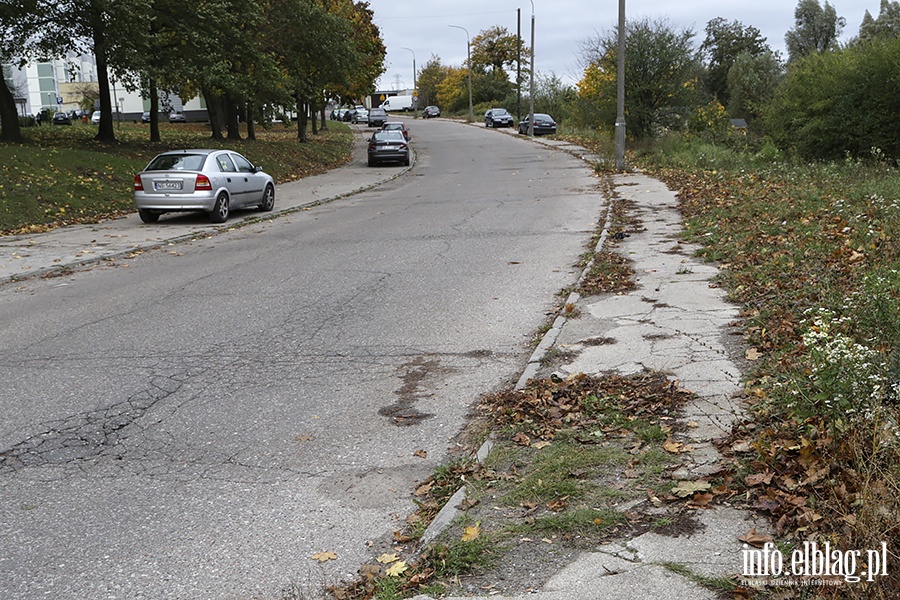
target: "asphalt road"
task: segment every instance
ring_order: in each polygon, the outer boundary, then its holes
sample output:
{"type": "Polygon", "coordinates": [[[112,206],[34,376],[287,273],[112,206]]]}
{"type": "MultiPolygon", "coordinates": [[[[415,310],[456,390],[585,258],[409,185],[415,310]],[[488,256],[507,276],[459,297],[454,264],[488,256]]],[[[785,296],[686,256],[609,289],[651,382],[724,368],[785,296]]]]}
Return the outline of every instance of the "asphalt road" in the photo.
{"type": "MultiPolygon", "coordinates": [[[[0,454],[0,599],[269,599],[291,582],[309,590],[354,575],[360,563],[372,558],[413,509],[410,490],[444,460],[478,395],[516,379],[530,351],[528,341],[553,306],[556,292],[578,279],[577,261],[599,216],[601,198],[587,165],[575,158],[513,136],[434,119],[411,124],[419,161],[411,171],[379,188],[275,220],[147,253],[120,268],[97,268],[57,278],[0,286],[0,454]],[[321,564],[309,558],[322,550],[336,553],[337,559],[321,564]]],[[[368,168],[356,161],[346,172],[368,168]]]]}

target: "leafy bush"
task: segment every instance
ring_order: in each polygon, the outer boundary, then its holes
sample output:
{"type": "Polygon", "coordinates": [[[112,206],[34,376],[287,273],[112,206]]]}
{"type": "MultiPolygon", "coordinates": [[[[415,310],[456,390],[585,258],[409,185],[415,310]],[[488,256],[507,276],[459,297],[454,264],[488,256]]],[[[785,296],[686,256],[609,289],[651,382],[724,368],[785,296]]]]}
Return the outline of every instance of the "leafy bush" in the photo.
{"type": "Polygon", "coordinates": [[[809,55],[792,65],[783,84],[765,110],[765,120],[767,131],[782,149],[793,151],[805,159],[839,159],[847,155],[857,157],[870,155],[873,148],[878,148],[887,158],[900,159],[900,138],[896,134],[896,116],[900,111],[900,63],[896,60],[900,52],[900,39],[873,39],[838,51],[809,55]]]}

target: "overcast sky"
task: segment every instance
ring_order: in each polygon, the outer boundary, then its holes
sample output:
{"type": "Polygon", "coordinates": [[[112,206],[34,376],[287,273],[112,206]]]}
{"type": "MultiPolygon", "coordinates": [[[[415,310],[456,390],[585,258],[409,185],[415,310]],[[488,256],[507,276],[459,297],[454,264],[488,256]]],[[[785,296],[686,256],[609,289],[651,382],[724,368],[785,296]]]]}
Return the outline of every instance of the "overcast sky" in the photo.
{"type": "MultiPolygon", "coordinates": [[[[521,31],[526,44],[530,41],[531,0],[368,0],[387,48],[386,71],[379,82],[379,90],[413,86],[413,52],[420,70],[435,53],[444,65],[462,66],[466,59],[466,32],[448,26],[455,25],[467,28],[470,38],[495,25],[506,27],[511,34],[515,34],[517,25],[516,9],[521,7],[521,31]]],[[[533,0],[535,19],[535,70],[542,74],[554,73],[569,84],[580,79],[579,48],[581,42],[615,27],[618,17],[618,0],[533,0]]],[[[772,49],[780,51],[785,58],[784,35],[794,24],[794,13],[798,0],[704,0],[673,2],[655,0],[626,0],[626,19],[665,17],[677,28],[690,28],[696,32],[695,44],[703,43],[707,22],[718,17],[756,27],[772,49]]],[[[842,35],[843,40],[856,36],[865,11],[877,18],[880,0],[831,0],[830,3],[847,22],[842,35]]]]}

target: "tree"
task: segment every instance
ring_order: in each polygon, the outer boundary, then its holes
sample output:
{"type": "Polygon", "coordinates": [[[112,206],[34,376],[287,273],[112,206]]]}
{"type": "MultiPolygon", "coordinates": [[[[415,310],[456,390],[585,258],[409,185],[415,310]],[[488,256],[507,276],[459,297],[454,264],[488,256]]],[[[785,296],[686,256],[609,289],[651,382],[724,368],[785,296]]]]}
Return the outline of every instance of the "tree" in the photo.
{"type": "Polygon", "coordinates": [[[885,0],[881,0],[879,15],[877,19],[874,20],[867,9],[860,27],[859,36],[860,40],[866,40],[874,38],[896,38],[900,37],[900,2],[885,0]]]}
{"type": "Polygon", "coordinates": [[[329,13],[346,19],[351,24],[351,32],[346,41],[356,54],[356,65],[345,74],[346,82],[329,86],[329,92],[337,96],[345,98],[361,99],[374,91],[376,82],[385,71],[386,48],[381,37],[380,29],[374,22],[374,13],[369,7],[369,3],[365,1],[343,0],[319,0],[329,13]]]}
{"type": "Polygon", "coordinates": [[[535,111],[553,115],[558,122],[568,118],[569,109],[575,96],[574,88],[565,84],[554,72],[549,74],[535,73],[535,111]]]}
{"type": "MultiPolygon", "coordinates": [[[[485,102],[495,104],[501,103],[514,92],[516,84],[507,73],[507,69],[514,69],[517,63],[521,41],[518,36],[510,34],[505,27],[495,26],[484,30],[472,38],[471,47],[471,66],[473,77],[473,99],[476,104],[485,102]]],[[[527,56],[527,49],[522,52],[527,56]]]]}
{"type": "Polygon", "coordinates": [[[518,36],[510,34],[505,27],[495,26],[482,31],[471,39],[471,58],[474,69],[490,67],[491,72],[494,77],[507,77],[505,67],[513,68],[517,60],[520,41],[518,36]]]}
{"type": "Polygon", "coordinates": [[[460,111],[468,107],[468,94],[467,90],[468,70],[464,68],[447,67],[445,76],[438,86],[437,91],[437,100],[439,105],[446,112],[460,111]]]}
{"type": "Polygon", "coordinates": [[[728,74],[727,84],[730,101],[729,109],[732,116],[755,120],[763,114],[764,107],[773,96],[783,77],[783,68],[776,54],[770,52],[754,55],[747,52],[737,56],[728,74]]]}
{"type": "Polygon", "coordinates": [[[442,66],[440,57],[433,54],[425,65],[420,69],[417,75],[417,81],[419,100],[419,106],[427,106],[437,104],[438,89],[440,85],[446,77],[448,72],[447,67],[442,66]]]}
{"type": "MultiPolygon", "coordinates": [[[[15,58],[21,61],[28,51],[29,43],[37,29],[41,24],[39,19],[30,17],[35,9],[35,2],[31,0],[8,0],[0,4],[0,64],[11,62],[15,58]]],[[[23,142],[11,81],[6,78],[4,73],[2,85],[0,85],[0,141],[18,143],[23,142]]]]}
{"type": "MultiPolygon", "coordinates": [[[[653,20],[646,18],[630,21],[626,26],[626,65],[625,82],[626,118],[629,133],[637,138],[651,137],[656,128],[675,125],[690,106],[696,102],[698,93],[697,84],[700,74],[699,56],[693,44],[694,32],[688,29],[675,30],[666,19],[653,20]]],[[[615,115],[618,44],[618,34],[615,28],[582,44],[583,60],[586,64],[585,75],[578,85],[580,99],[595,104],[599,123],[613,126],[615,115]]]]}
{"type": "Polygon", "coordinates": [[[800,0],[795,10],[795,27],[787,32],[785,36],[785,42],[788,53],[788,61],[792,62],[802,57],[815,53],[822,53],[836,48],[838,38],[847,21],[843,17],[837,17],[835,8],[826,1],[823,8],[817,0],[800,0]]]}
{"type": "Polygon", "coordinates": [[[744,27],[739,21],[728,22],[721,17],[708,21],[706,28],[706,37],[700,48],[701,54],[707,59],[707,70],[704,80],[706,90],[724,106],[729,107],[728,74],[737,57],[742,54],[757,56],[769,51],[765,38],[761,37],[759,30],[751,26],[744,27]]]}
{"type": "Polygon", "coordinates": [[[896,134],[896,116],[900,111],[900,80],[897,76],[897,58],[900,54],[900,38],[871,39],[866,44],[857,44],[836,52],[815,53],[798,60],[791,67],[765,113],[767,131],[779,146],[786,150],[793,151],[805,159],[839,159],[847,155],[860,157],[869,156],[875,147],[883,156],[900,159],[900,139],[896,134]]]}

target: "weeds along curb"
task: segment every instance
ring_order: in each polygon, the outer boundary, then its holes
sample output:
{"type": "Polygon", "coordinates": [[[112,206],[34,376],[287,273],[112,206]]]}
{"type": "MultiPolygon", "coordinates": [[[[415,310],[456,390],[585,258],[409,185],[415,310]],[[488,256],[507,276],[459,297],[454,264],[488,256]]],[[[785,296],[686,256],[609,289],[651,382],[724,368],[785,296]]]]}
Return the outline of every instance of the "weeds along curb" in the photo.
{"type": "MultiPolygon", "coordinates": [[[[550,328],[542,337],[540,342],[531,355],[514,389],[519,390],[524,389],[528,381],[536,376],[547,353],[556,342],[567,320],[567,306],[573,306],[580,298],[580,293],[572,291],[568,296],[563,307],[550,328]]],[[[465,484],[458,489],[437,514],[420,538],[420,546],[426,546],[437,538],[461,512],[457,507],[465,498],[466,487],[465,484]]],[[[612,205],[614,197],[610,196],[607,201],[606,218],[592,256],[585,266],[576,284],[576,289],[581,285],[588,275],[595,262],[594,255],[602,249],[608,237],[613,216],[612,205]]],[[[490,434],[475,454],[474,458],[477,463],[482,464],[495,445],[490,434]]]]}

